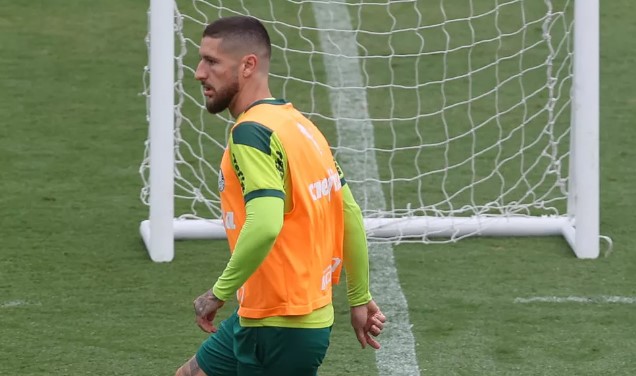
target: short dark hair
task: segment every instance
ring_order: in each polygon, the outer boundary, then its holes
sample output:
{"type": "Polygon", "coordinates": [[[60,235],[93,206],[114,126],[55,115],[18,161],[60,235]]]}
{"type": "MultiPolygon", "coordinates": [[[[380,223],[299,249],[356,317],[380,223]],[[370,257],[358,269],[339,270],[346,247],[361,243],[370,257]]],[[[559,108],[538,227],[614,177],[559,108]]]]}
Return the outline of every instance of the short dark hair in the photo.
{"type": "Polygon", "coordinates": [[[235,41],[244,46],[252,46],[258,48],[263,48],[266,54],[266,58],[270,58],[271,54],[271,42],[267,31],[262,23],[256,18],[248,16],[232,16],[218,19],[207,26],[203,33],[203,37],[220,38],[226,40],[235,41]]]}

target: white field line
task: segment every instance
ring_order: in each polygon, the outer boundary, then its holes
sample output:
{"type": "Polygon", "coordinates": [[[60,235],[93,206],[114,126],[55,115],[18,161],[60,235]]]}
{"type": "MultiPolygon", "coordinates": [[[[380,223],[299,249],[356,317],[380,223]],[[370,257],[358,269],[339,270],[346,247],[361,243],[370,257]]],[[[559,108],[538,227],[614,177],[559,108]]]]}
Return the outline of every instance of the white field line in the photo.
{"type": "Polygon", "coordinates": [[[40,303],[35,303],[22,300],[11,300],[13,301],[8,301],[0,303],[0,308],[10,308],[26,306],[33,305],[40,305],[40,303]]]}
{"type": "Polygon", "coordinates": [[[574,296],[561,297],[555,296],[537,296],[533,297],[525,297],[527,298],[518,297],[514,299],[514,303],[522,304],[537,303],[572,303],[595,304],[636,304],[636,297],[614,296],[598,296],[594,297],[574,296]]]}
{"type": "MultiPolygon", "coordinates": [[[[345,0],[333,0],[328,3],[313,3],[314,13],[320,33],[320,40],[323,51],[327,53],[324,58],[327,76],[331,89],[330,98],[334,118],[350,120],[336,120],[339,145],[355,150],[367,150],[363,153],[339,152],[339,160],[348,178],[360,181],[365,178],[374,180],[359,184],[349,184],[363,209],[385,209],[385,200],[381,186],[377,183],[379,175],[374,150],[374,130],[368,114],[366,92],[362,85],[362,74],[357,59],[345,58],[357,56],[357,48],[347,7],[343,4],[345,0]]],[[[395,265],[393,250],[391,244],[371,244],[369,248],[371,263],[371,289],[375,299],[387,317],[388,324],[380,339],[383,348],[375,352],[378,371],[380,376],[419,376],[420,372],[416,357],[415,344],[408,313],[408,305],[400,285],[395,265]]]]}

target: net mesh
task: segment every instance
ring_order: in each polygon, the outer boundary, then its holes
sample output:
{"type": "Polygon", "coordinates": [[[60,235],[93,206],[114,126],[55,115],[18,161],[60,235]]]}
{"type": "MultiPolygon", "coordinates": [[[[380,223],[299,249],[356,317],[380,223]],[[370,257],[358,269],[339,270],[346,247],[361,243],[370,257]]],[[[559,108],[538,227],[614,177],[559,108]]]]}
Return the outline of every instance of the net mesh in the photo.
{"type": "MultiPolygon", "coordinates": [[[[242,14],[258,17],[269,30],[273,46],[270,85],[275,96],[288,99],[322,130],[330,142],[366,217],[432,216],[436,217],[561,215],[565,212],[567,198],[572,60],[572,6],[570,1],[477,0],[403,1],[237,1],[176,1],[175,27],[176,37],[175,202],[177,215],[188,218],[221,218],[217,185],[219,163],[232,121],[227,115],[213,116],[206,112],[200,84],[193,77],[198,58],[198,46],[204,26],[219,17],[242,14]]],[[[140,196],[147,204],[149,192],[148,146],[140,170],[144,184],[140,196]]],[[[144,70],[145,96],[149,96],[149,69],[144,70]]]]}

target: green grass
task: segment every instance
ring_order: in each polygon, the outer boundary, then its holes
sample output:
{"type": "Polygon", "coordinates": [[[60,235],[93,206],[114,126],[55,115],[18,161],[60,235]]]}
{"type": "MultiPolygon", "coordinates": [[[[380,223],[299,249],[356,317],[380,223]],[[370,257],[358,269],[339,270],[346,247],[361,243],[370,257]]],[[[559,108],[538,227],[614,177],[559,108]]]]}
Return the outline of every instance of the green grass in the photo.
{"type": "MultiPolygon", "coordinates": [[[[145,64],[146,2],[60,0],[0,1],[0,116],[0,208],[0,375],[169,375],[196,350],[205,335],[195,326],[190,301],[210,286],[228,259],[225,242],[190,241],[177,243],[176,261],[165,265],[150,262],[138,233],[138,222],[147,216],[147,209],[139,202],[139,165],[147,132],[141,70],[145,64]]],[[[618,0],[601,3],[601,175],[602,233],[613,237],[614,251],[609,257],[591,261],[577,261],[562,238],[468,239],[455,244],[401,245],[395,248],[399,277],[408,302],[420,369],[427,375],[632,375],[636,369],[632,353],[636,345],[636,318],[633,305],[605,304],[513,304],[515,297],[544,296],[636,296],[636,243],[632,237],[635,219],[636,175],[632,172],[635,158],[636,79],[632,73],[636,57],[636,47],[630,39],[636,30],[628,11],[632,2],[618,0]]],[[[360,350],[350,331],[343,291],[337,290],[337,323],[322,375],[376,375],[374,353],[360,350]]],[[[308,98],[294,98],[301,89],[291,84],[284,88],[288,98],[318,114],[329,109],[326,93],[317,88],[313,95],[320,99],[313,106],[308,98]]],[[[311,7],[303,4],[302,9],[282,8],[276,17],[311,23],[311,7]]],[[[291,64],[292,74],[306,75],[310,64],[318,78],[325,74],[319,58],[313,57],[305,64],[291,64]]],[[[438,74],[443,62],[436,55],[420,61],[422,73],[438,74]]],[[[460,82],[448,86],[447,98],[457,100],[466,94],[460,82]]],[[[385,68],[368,66],[375,80],[384,81],[385,68]]],[[[289,44],[299,43],[282,27],[273,37],[279,41],[287,34],[289,44]]],[[[440,17],[439,7],[424,13],[426,23],[440,17]]],[[[438,128],[421,128],[424,137],[439,137],[438,128]]],[[[372,108],[381,111],[382,98],[370,96],[372,108]]],[[[396,171],[414,160],[405,154],[402,164],[392,166],[396,171]]],[[[336,133],[328,121],[323,125],[332,139],[336,133]]],[[[378,157],[385,174],[389,169],[388,160],[378,157]]],[[[460,39],[460,24],[448,31],[460,39]]],[[[393,141],[378,132],[377,143],[393,141]]],[[[259,6],[254,13],[268,14],[269,8],[259,6]]],[[[402,187],[397,194],[406,195],[413,187],[402,187]]],[[[426,105],[433,106],[439,97],[434,95],[426,105]]],[[[401,22],[414,22],[411,12],[401,22]]],[[[284,62],[278,61],[282,73],[287,74],[284,62]]],[[[502,12],[518,12],[508,6],[502,12]]],[[[514,27],[502,21],[501,28],[514,27]]],[[[428,168],[441,161],[432,159],[428,168]]]]}

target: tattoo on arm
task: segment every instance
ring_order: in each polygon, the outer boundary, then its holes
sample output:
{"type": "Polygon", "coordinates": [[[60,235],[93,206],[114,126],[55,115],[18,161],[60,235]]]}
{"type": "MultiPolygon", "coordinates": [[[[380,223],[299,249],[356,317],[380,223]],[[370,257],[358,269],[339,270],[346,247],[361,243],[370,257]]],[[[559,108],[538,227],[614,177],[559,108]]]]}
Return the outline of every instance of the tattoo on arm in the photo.
{"type": "Polygon", "coordinates": [[[201,370],[196,360],[197,359],[193,357],[188,363],[189,363],[189,369],[190,375],[194,376],[198,376],[201,370]]]}
{"type": "Polygon", "coordinates": [[[203,313],[207,311],[208,307],[212,304],[217,304],[221,306],[225,303],[217,298],[211,291],[207,291],[206,293],[196,299],[194,303],[195,311],[197,315],[201,315],[203,313]]]}
{"type": "Polygon", "coordinates": [[[199,366],[195,356],[194,355],[191,359],[178,370],[176,376],[206,376],[199,366]]]}

